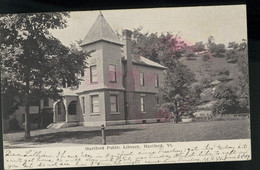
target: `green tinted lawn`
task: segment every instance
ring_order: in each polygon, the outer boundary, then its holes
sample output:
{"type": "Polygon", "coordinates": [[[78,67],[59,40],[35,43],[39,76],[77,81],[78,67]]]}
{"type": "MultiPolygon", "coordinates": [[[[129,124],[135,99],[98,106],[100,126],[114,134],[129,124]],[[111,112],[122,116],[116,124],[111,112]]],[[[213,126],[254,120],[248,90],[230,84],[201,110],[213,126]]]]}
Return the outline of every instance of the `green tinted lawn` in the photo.
{"type": "MultiPolygon", "coordinates": [[[[211,140],[240,139],[250,138],[250,132],[249,128],[250,124],[248,119],[241,120],[236,120],[214,121],[201,122],[181,123],[176,124],[172,123],[137,124],[131,125],[125,125],[106,127],[106,136],[107,144],[120,144],[141,143],[164,142],[198,141],[211,140]]],[[[3,138],[5,143],[9,143],[9,147],[19,144],[22,145],[27,143],[27,146],[32,144],[36,147],[42,145],[59,143],[70,144],[101,144],[101,132],[99,128],[91,128],[80,126],[76,127],[59,129],[50,129],[36,130],[31,132],[32,140],[28,142],[23,141],[23,132],[8,134],[4,134],[3,138]]]]}

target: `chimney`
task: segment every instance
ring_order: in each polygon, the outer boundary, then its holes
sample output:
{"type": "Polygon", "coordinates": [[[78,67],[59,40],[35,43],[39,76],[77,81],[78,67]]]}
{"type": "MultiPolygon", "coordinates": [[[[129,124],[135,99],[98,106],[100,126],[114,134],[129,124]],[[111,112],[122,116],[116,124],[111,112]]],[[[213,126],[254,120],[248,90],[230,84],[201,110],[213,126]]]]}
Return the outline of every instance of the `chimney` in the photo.
{"type": "Polygon", "coordinates": [[[132,66],[132,43],[131,41],[132,31],[128,30],[123,30],[122,35],[123,35],[124,51],[124,55],[126,60],[127,60],[126,64],[125,73],[125,87],[127,91],[130,90],[128,91],[134,90],[134,80],[132,66]]]}
{"type": "Polygon", "coordinates": [[[129,114],[134,113],[135,104],[134,101],[134,95],[133,91],[135,91],[135,82],[132,65],[132,44],[131,40],[132,32],[129,30],[123,30],[122,35],[123,35],[124,51],[124,56],[126,60],[126,63],[124,71],[124,85],[125,89],[124,93],[125,109],[125,120],[127,120],[129,114]]]}
{"type": "Polygon", "coordinates": [[[123,35],[124,49],[124,54],[125,58],[127,61],[128,63],[130,59],[130,62],[132,62],[132,45],[131,41],[132,31],[128,30],[124,29],[126,30],[123,30],[122,35],[123,35]]]}

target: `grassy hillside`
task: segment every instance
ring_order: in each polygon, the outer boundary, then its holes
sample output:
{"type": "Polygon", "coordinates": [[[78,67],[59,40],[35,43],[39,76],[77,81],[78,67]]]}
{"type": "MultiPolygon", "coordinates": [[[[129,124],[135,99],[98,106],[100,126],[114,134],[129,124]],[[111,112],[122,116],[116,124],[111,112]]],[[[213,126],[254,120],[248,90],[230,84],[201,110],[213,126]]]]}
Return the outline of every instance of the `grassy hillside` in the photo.
{"type": "MultiPolygon", "coordinates": [[[[210,80],[211,83],[219,78],[218,76],[212,77],[212,73],[217,73],[224,70],[229,71],[229,75],[228,78],[230,81],[226,82],[230,85],[238,87],[239,85],[239,69],[237,65],[238,64],[228,63],[225,58],[217,58],[211,57],[209,61],[208,62],[208,66],[206,70],[206,68],[205,61],[201,60],[203,55],[199,55],[199,56],[192,60],[187,59],[185,58],[183,59],[183,63],[189,67],[194,74],[195,72],[196,78],[200,85],[205,85],[200,81],[204,79],[210,80]]],[[[197,108],[198,109],[196,113],[193,114],[197,117],[199,117],[208,116],[212,114],[212,107],[216,101],[213,97],[213,89],[217,86],[209,86],[207,87],[203,86],[202,93],[200,94],[201,98],[200,103],[197,108]]]]}
{"type": "MultiPolygon", "coordinates": [[[[216,58],[212,57],[209,61],[209,64],[211,68],[211,71],[217,71],[224,70],[224,69],[228,70],[230,74],[228,78],[232,78],[232,81],[229,82],[229,84],[234,85],[238,85],[239,83],[238,79],[239,75],[239,70],[237,64],[229,63],[227,63],[226,58],[216,58]]],[[[183,63],[189,67],[196,75],[196,79],[199,81],[204,77],[206,76],[207,71],[205,71],[205,63],[202,59],[202,55],[198,55],[200,56],[196,57],[196,60],[188,60],[185,58],[183,59],[183,63]]]]}

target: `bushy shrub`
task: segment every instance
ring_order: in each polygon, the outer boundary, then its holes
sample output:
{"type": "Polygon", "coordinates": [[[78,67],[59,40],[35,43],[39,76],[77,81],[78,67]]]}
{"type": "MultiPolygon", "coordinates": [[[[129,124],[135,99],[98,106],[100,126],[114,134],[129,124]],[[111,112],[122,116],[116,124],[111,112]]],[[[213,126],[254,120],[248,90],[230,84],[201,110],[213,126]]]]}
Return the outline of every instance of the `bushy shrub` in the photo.
{"type": "Polygon", "coordinates": [[[197,55],[193,52],[194,51],[188,50],[184,53],[184,55],[186,58],[186,60],[196,60],[197,58],[196,59],[197,55]]]}
{"type": "Polygon", "coordinates": [[[225,51],[226,53],[225,46],[224,44],[219,44],[211,43],[209,47],[209,50],[212,55],[212,56],[220,58],[222,58],[226,56],[225,51]]]}
{"type": "Polygon", "coordinates": [[[213,81],[212,77],[208,76],[204,76],[206,77],[202,77],[200,80],[200,85],[204,88],[210,87],[209,86],[212,81],[213,81]]]}
{"type": "Polygon", "coordinates": [[[206,53],[202,56],[202,60],[205,61],[209,61],[211,57],[212,56],[208,53],[206,53]]]}
{"type": "Polygon", "coordinates": [[[10,119],[9,124],[10,122],[10,130],[13,131],[20,130],[20,128],[18,124],[18,121],[15,119],[10,119]]]}
{"type": "Polygon", "coordinates": [[[212,78],[213,76],[215,80],[222,81],[222,82],[227,80],[229,79],[230,71],[226,68],[219,68],[221,69],[216,69],[212,70],[210,74],[212,78]]]}
{"type": "Polygon", "coordinates": [[[226,59],[228,63],[237,63],[238,59],[238,55],[235,50],[230,50],[227,52],[227,56],[226,59]]]}
{"type": "Polygon", "coordinates": [[[214,98],[217,99],[224,99],[228,100],[229,99],[237,101],[238,98],[235,91],[236,89],[235,87],[224,84],[223,85],[219,85],[216,89],[214,94],[213,95],[214,98]]]}
{"type": "Polygon", "coordinates": [[[163,107],[160,107],[158,110],[158,118],[165,118],[167,120],[172,118],[172,115],[168,109],[163,107]]]}
{"type": "Polygon", "coordinates": [[[213,114],[235,114],[239,112],[239,108],[240,108],[239,104],[238,97],[236,94],[234,87],[225,85],[222,85],[218,87],[213,95],[213,97],[217,100],[212,109],[213,114]]]}
{"type": "Polygon", "coordinates": [[[227,99],[229,100],[223,98],[223,99],[218,100],[213,106],[212,111],[213,114],[234,114],[238,113],[239,110],[239,106],[237,102],[230,99],[227,99]]]}
{"type": "Polygon", "coordinates": [[[239,112],[244,113],[248,113],[249,111],[249,99],[247,95],[244,94],[246,93],[241,92],[241,89],[239,89],[239,91],[237,93],[239,97],[239,100],[240,108],[239,112]]]}

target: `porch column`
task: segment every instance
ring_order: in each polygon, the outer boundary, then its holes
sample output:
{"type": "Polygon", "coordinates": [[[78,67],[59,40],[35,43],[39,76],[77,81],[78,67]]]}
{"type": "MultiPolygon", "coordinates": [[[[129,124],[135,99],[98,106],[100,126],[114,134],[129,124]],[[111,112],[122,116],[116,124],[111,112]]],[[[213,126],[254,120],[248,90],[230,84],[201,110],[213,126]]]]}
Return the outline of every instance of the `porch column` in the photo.
{"type": "Polygon", "coordinates": [[[53,123],[56,123],[56,114],[57,113],[53,112],[53,123]]]}
{"type": "Polygon", "coordinates": [[[65,113],[65,119],[66,123],[69,121],[68,116],[68,110],[66,106],[65,113]]]}
{"type": "Polygon", "coordinates": [[[56,123],[56,117],[57,111],[56,110],[56,106],[59,101],[60,100],[56,101],[53,103],[53,123],[56,123]]]}
{"type": "Polygon", "coordinates": [[[64,101],[65,111],[65,120],[67,124],[69,122],[68,113],[68,107],[67,100],[65,98],[64,100],[63,103],[64,101]]]}

